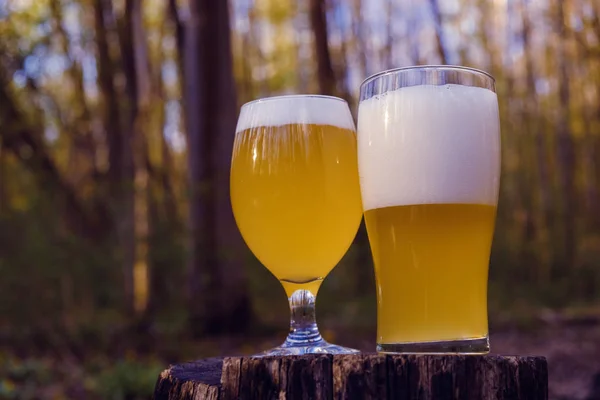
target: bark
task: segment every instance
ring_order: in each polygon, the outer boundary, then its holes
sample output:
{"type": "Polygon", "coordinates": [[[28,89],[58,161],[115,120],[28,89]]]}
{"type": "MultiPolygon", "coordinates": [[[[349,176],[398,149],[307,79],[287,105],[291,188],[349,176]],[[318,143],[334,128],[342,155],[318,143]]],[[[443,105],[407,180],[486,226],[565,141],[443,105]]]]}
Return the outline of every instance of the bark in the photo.
{"type": "Polygon", "coordinates": [[[448,60],[446,50],[444,46],[443,22],[438,0],[429,0],[430,5],[434,21],[435,27],[435,32],[436,50],[440,61],[442,65],[446,65],[448,60]]]}
{"type": "Polygon", "coordinates": [[[368,56],[367,45],[364,39],[367,36],[364,28],[364,22],[362,16],[362,0],[353,0],[352,5],[353,11],[353,16],[352,20],[355,44],[353,49],[358,58],[358,66],[360,75],[365,78],[367,77],[368,69],[368,62],[367,58],[368,56]]]}
{"type": "MultiPolygon", "coordinates": [[[[136,111],[133,121],[132,157],[133,161],[134,189],[134,225],[135,253],[134,276],[135,308],[138,313],[144,312],[148,302],[148,277],[150,273],[148,267],[149,209],[148,167],[150,163],[146,133],[152,131],[150,111],[155,96],[150,77],[150,62],[148,56],[148,48],[142,16],[142,0],[127,0],[125,4],[132,3],[130,7],[131,11],[129,22],[132,30],[134,62],[134,69],[136,77],[136,91],[137,97],[129,100],[137,104],[136,111]]],[[[162,126],[157,132],[162,136],[162,126]]]]}
{"type": "Polygon", "coordinates": [[[314,37],[316,61],[317,63],[317,75],[319,90],[321,94],[331,95],[335,94],[336,81],[331,59],[328,41],[328,35],[326,9],[326,0],[310,0],[310,17],[311,25],[314,37]]]}
{"type": "MultiPolygon", "coordinates": [[[[531,20],[528,13],[527,0],[521,0],[520,9],[522,28],[521,34],[524,48],[525,68],[525,93],[523,97],[525,103],[520,112],[526,132],[524,138],[528,145],[531,141],[531,151],[522,159],[529,160],[530,153],[536,162],[537,176],[534,172],[534,166],[526,165],[523,182],[522,191],[526,193],[532,182],[538,181],[537,208],[535,198],[530,199],[527,203],[524,230],[525,245],[523,247],[523,259],[524,265],[536,265],[535,276],[530,277],[534,280],[547,283],[550,278],[550,272],[547,263],[540,259],[538,254],[532,251],[533,246],[529,245],[538,239],[539,233],[551,223],[550,200],[550,191],[547,164],[545,130],[539,125],[539,108],[536,90],[534,64],[531,45],[531,20]]],[[[525,145],[525,151],[530,147],[525,145]]]]}
{"type": "Polygon", "coordinates": [[[108,173],[110,182],[118,183],[122,177],[122,148],[119,110],[119,106],[116,100],[118,98],[113,80],[113,63],[110,57],[107,38],[107,32],[105,20],[105,12],[111,12],[112,8],[106,11],[104,5],[104,0],[94,0],[95,34],[97,53],[98,85],[103,98],[102,119],[106,133],[109,150],[109,169],[108,173]]]}
{"type": "MultiPolygon", "coordinates": [[[[586,211],[590,218],[589,224],[593,227],[600,227],[600,205],[597,182],[598,184],[598,164],[596,156],[599,152],[598,140],[593,133],[592,125],[594,122],[594,111],[591,105],[584,103],[583,106],[584,110],[583,115],[584,133],[583,160],[585,175],[585,199],[586,211]]],[[[600,119],[597,123],[597,126],[600,126],[600,119]]]]}
{"type": "MultiPolygon", "coordinates": [[[[348,66],[351,62],[348,58],[348,45],[347,47],[348,40],[342,39],[340,44],[339,53],[335,58],[339,60],[335,65],[334,76],[338,78],[335,84],[338,92],[338,96],[347,102],[354,118],[356,115],[355,111],[357,110],[355,99],[352,95],[352,91],[359,88],[350,88],[348,82],[348,66]]],[[[344,38],[347,34],[343,24],[337,24],[336,28],[339,32],[340,37],[344,38]]],[[[332,6],[336,7],[342,7],[341,2],[339,1],[332,6]]]]}
{"type": "Polygon", "coordinates": [[[200,46],[202,29],[205,24],[201,1],[197,0],[189,3],[189,14],[186,26],[184,61],[184,93],[186,124],[188,139],[188,178],[189,194],[187,284],[188,307],[190,314],[190,324],[193,331],[203,322],[204,312],[203,302],[218,308],[217,300],[213,294],[208,294],[205,299],[200,299],[202,291],[202,274],[215,275],[216,257],[214,238],[213,200],[211,194],[212,167],[210,161],[210,150],[207,135],[202,126],[205,115],[203,100],[207,82],[203,81],[204,68],[203,57],[200,46]]]}
{"type": "MultiPolygon", "coordinates": [[[[588,205],[588,211],[591,218],[590,224],[593,230],[600,228],[600,196],[598,192],[598,177],[600,177],[600,163],[597,159],[597,155],[600,154],[600,135],[592,133],[595,132],[600,132],[600,75],[592,73],[588,74],[596,88],[595,104],[586,104],[586,110],[589,114],[585,115],[586,120],[589,121],[590,128],[586,130],[586,139],[584,159],[588,173],[588,184],[586,192],[586,202],[588,205]]],[[[594,33],[595,40],[591,39],[590,35],[586,35],[587,36],[585,44],[580,42],[580,49],[586,52],[587,60],[588,71],[598,71],[600,68],[600,6],[595,2],[590,2],[593,10],[589,20],[590,31],[594,33]]],[[[587,28],[584,32],[577,34],[582,36],[587,33],[587,28]]]]}
{"type": "MultiPolygon", "coordinates": [[[[148,300],[148,278],[150,274],[148,267],[149,207],[149,171],[152,167],[149,160],[146,134],[152,130],[150,112],[155,96],[151,79],[150,66],[146,36],[142,18],[142,0],[126,0],[124,15],[119,25],[119,38],[123,70],[126,80],[126,114],[125,123],[127,134],[123,136],[123,164],[124,172],[131,183],[127,191],[127,211],[131,221],[128,221],[129,245],[133,254],[133,263],[132,274],[128,277],[133,290],[133,310],[140,315],[145,311],[148,300]]],[[[158,132],[162,137],[162,126],[158,132]]]]}
{"type": "MultiPolygon", "coordinates": [[[[600,173],[600,164],[596,159],[596,155],[600,153],[600,143],[596,133],[600,127],[600,79],[591,72],[597,70],[600,66],[600,57],[592,57],[590,51],[594,46],[600,47],[591,41],[588,29],[578,31],[571,28],[568,35],[575,40],[576,44],[575,58],[583,61],[575,65],[575,75],[582,77],[588,77],[580,79],[580,85],[577,90],[583,90],[589,85],[596,87],[595,95],[591,98],[583,94],[577,97],[580,102],[580,107],[584,133],[582,151],[582,165],[585,178],[584,185],[584,201],[586,213],[590,218],[586,221],[588,227],[593,229],[600,226],[600,196],[598,192],[598,177],[600,173]]],[[[595,35],[600,40],[600,20],[596,12],[590,19],[590,31],[594,32],[594,25],[597,31],[595,35]]],[[[583,10],[579,9],[579,16],[583,15],[583,10]]]]}
{"type": "Polygon", "coordinates": [[[244,33],[242,37],[242,46],[241,50],[242,56],[241,62],[242,76],[242,80],[241,84],[242,92],[240,95],[242,102],[247,102],[254,98],[253,94],[254,90],[253,85],[251,57],[251,46],[255,46],[254,45],[251,40],[251,33],[244,33]]]}
{"type": "Polygon", "coordinates": [[[212,146],[213,184],[213,195],[215,199],[216,247],[218,263],[214,274],[220,277],[221,285],[213,288],[216,297],[222,306],[221,315],[207,307],[210,316],[209,321],[221,322],[223,331],[239,332],[246,328],[251,319],[251,307],[244,270],[243,260],[249,254],[237,227],[233,214],[230,201],[230,166],[236,126],[237,104],[235,83],[233,73],[233,62],[231,50],[230,26],[228,2],[222,1],[217,4],[210,0],[205,0],[214,8],[211,14],[215,15],[213,29],[216,33],[217,41],[208,33],[203,37],[208,49],[205,59],[214,59],[213,70],[203,77],[209,84],[204,95],[207,108],[205,133],[212,136],[214,141],[212,146]],[[213,103],[214,93],[217,93],[217,101],[213,103]],[[213,83],[212,76],[217,78],[213,83]]]}
{"type": "Polygon", "coordinates": [[[393,68],[393,50],[394,38],[393,27],[394,5],[393,0],[388,0],[386,7],[386,44],[384,50],[384,69],[389,69],[393,68]]]}
{"type": "MultiPolygon", "coordinates": [[[[118,244],[120,260],[122,264],[123,290],[123,311],[131,316],[134,312],[134,281],[133,274],[135,259],[135,250],[133,196],[132,186],[133,182],[130,136],[122,129],[119,97],[113,81],[115,67],[110,55],[108,43],[107,15],[111,20],[113,13],[111,1],[95,0],[94,5],[96,35],[98,75],[98,83],[102,97],[102,119],[107,138],[109,153],[109,168],[108,173],[109,189],[112,205],[112,215],[118,244]]],[[[127,54],[123,54],[122,60],[127,84],[130,84],[127,68],[129,68],[127,54]]]]}
{"type": "MultiPolygon", "coordinates": [[[[181,220],[180,213],[178,209],[177,200],[173,183],[170,177],[175,175],[173,160],[173,156],[170,148],[166,141],[163,130],[165,125],[165,90],[164,83],[162,79],[162,66],[165,60],[160,50],[153,64],[155,67],[152,73],[153,90],[155,91],[156,100],[153,105],[153,113],[157,113],[156,132],[159,139],[160,155],[160,166],[156,168],[148,164],[148,169],[152,178],[156,180],[156,184],[160,187],[163,203],[164,219],[170,221],[173,226],[178,226],[181,220]]],[[[163,25],[161,29],[161,39],[166,33],[163,25]]]]}
{"type": "Polygon", "coordinates": [[[545,225],[550,221],[550,188],[547,164],[545,130],[539,125],[538,120],[539,109],[536,89],[533,57],[534,51],[531,46],[531,19],[528,13],[527,0],[521,0],[522,33],[525,61],[526,86],[527,92],[530,96],[527,100],[527,107],[525,107],[528,132],[535,138],[536,158],[539,183],[539,201],[542,217],[542,224],[545,225]]]}
{"type": "Polygon", "coordinates": [[[564,4],[562,0],[556,0],[557,9],[555,27],[558,37],[558,42],[556,46],[557,57],[559,107],[557,111],[556,127],[557,143],[557,158],[559,162],[559,177],[561,192],[563,196],[562,209],[563,245],[565,261],[566,265],[573,265],[575,254],[575,217],[576,197],[574,181],[575,177],[575,162],[574,145],[569,125],[569,119],[570,113],[569,109],[570,99],[569,74],[567,64],[567,36],[564,15],[564,4]]]}
{"type": "MultiPolygon", "coordinates": [[[[421,56],[420,47],[418,40],[409,40],[409,51],[411,62],[415,65],[419,65],[424,63],[421,56]]],[[[420,27],[420,19],[412,17],[408,21],[408,35],[415,35],[415,37],[419,37],[420,27]]]]}
{"type": "Polygon", "coordinates": [[[547,363],[544,357],[489,356],[415,356],[362,354],[358,355],[317,355],[278,357],[209,359],[173,366],[161,373],[157,381],[154,394],[154,400],[212,399],[320,399],[447,399],[484,400],[509,399],[546,400],[548,396],[548,376],[547,363]]]}
{"type": "Polygon", "coordinates": [[[180,17],[179,12],[177,5],[177,0],[169,0],[168,5],[168,9],[170,17],[175,27],[175,35],[179,58],[179,62],[180,68],[183,63],[183,56],[185,48],[185,29],[180,17]]]}
{"type": "Polygon", "coordinates": [[[6,163],[5,158],[6,158],[2,136],[0,134],[0,218],[6,209],[6,191],[5,186],[6,182],[5,173],[5,165],[6,163]]]}
{"type": "Polygon", "coordinates": [[[228,5],[226,1],[197,0],[190,2],[190,17],[186,24],[185,53],[184,61],[186,124],[188,132],[188,161],[190,202],[187,274],[190,326],[194,335],[243,330],[249,321],[250,308],[241,261],[244,249],[242,240],[234,220],[229,199],[229,172],[236,120],[236,96],[232,65],[228,5]]]}

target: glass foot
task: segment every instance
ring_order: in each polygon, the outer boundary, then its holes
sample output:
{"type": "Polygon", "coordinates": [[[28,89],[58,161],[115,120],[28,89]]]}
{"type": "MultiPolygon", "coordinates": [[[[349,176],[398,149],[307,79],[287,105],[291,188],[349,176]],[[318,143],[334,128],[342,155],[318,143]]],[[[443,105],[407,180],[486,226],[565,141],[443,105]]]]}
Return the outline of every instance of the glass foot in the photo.
{"type": "Polygon", "coordinates": [[[316,323],[315,310],[315,296],[311,291],[304,289],[300,289],[293,292],[289,299],[291,314],[290,330],[288,336],[282,345],[255,355],[254,357],[294,355],[315,354],[353,354],[360,352],[357,350],[332,344],[325,341],[320,334],[316,323]]]}
{"type": "Polygon", "coordinates": [[[318,341],[309,343],[297,343],[287,340],[280,346],[270,349],[255,355],[252,357],[279,356],[315,354],[356,354],[360,352],[358,350],[329,343],[322,339],[318,341]]]}
{"type": "Polygon", "coordinates": [[[446,341],[426,342],[394,343],[377,343],[377,352],[382,353],[395,354],[462,354],[466,355],[473,354],[487,354],[490,350],[488,336],[481,338],[446,341]]]}

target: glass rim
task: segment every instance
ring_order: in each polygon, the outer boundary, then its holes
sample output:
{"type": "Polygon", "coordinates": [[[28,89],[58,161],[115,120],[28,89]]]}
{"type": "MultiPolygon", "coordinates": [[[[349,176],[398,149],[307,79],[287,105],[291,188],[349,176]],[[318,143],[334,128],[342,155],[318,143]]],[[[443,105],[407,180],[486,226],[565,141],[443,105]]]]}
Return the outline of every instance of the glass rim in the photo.
{"type": "Polygon", "coordinates": [[[290,94],[286,95],[280,95],[264,97],[249,101],[243,104],[241,108],[254,104],[278,100],[298,98],[319,98],[323,99],[336,100],[348,104],[348,103],[345,99],[338,97],[329,95],[313,94],[290,94]]]}
{"type": "Polygon", "coordinates": [[[489,73],[483,70],[471,67],[456,65],[439,65],[433,64],[431,65],[418,65],[412,66],[400,67],[389,69],[375,73],[364,79],[360,85],[360,87],[377,79],[378,78],[389,75],[404,71],[433,69],[442,70],[460,71],[474,73],[491,79],[492,83],[495,84],[496,82],[495,78],[489,73]]]}

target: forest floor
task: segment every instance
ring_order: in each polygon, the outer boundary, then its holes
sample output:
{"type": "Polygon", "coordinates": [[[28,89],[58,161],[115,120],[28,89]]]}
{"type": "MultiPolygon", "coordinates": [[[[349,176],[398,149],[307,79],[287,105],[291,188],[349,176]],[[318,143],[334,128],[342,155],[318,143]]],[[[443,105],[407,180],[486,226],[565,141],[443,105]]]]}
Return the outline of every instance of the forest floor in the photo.
{"type": "MultiPolygon", "coordinates": [[[[170,363],[221,355],[248,355],[278,345],[286,332],[278,331],[265,336],[223,337],[197,342],[178,343],[179,351],[160,354],[126,354],[119,360],[107,355],[93,354],[86,356],[85,361],[63,358],[56,354],[38,357],[11,354],[9,348],[3,346],[0,350],[0,399],[149,399],[158,373],[170,363]]],[[[600,323],[596,321],[554,321],[550,320],[525,328],[497,328],[490,338],[493,353],[507,355],[541,355],[547,357],[549,365],[549,399],[554,400],[600,400],[600,323]]],[[[338,344],[352,347],[372,353],[375,332],[371,330],[344,330],[335,328],[324,332],[325,338],[338,344]]]]}
{"type": "Polygon", "coordinates": [[[541,355],[546,357],[549,365],[549,398],[557,400],[600,400],[600,324],[588,325],[558,325],[541,326],[534,331],[526,332],[512,331],[500,332],[491,335],[490,339],[493,352],[498,354],[541,355]]]}

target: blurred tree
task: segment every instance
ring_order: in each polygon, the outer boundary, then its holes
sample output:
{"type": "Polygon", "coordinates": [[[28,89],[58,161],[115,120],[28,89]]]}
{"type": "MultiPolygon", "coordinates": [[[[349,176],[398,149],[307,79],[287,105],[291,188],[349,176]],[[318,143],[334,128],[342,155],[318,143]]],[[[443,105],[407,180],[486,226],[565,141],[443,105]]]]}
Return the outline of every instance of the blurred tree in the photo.
{"type": "Polygon", "coordinates": [[[332,65],[329,48],[326,8],[325,0],[310,0],[310,16],[311,24],[314,36],[315,49],[317,64],[317,77],[319,86],[319,90],[321,94],[331,95],[335,94],[336,79],[332,65]]]}
{"type": "MultiPolygon", "coordinates": [[[[133,182],[134,174],[131,134],[131,122],[123,120],[119,103],[120,97],[115,86],[114,77],[117,72],[115,64],[110,56],[109,41],[114,39],[113,25],[114,19],[113,7],[111,0],[94,0],[95,30],[95,37],[97,52],[98,85],[102,96],[102,122],[108,144],[109,163],[108,172],[109,192],[112,199],[111,206],[112,220],[115,227],[116,237],[119,244],[118,258],[122,264],[124,311],[131,316],[134,312],[134,279],[135,247],[133,182]]],[[[123,66],[128,67],[128,58],[132,56],[122,48],[123,66]]],[[[131,109],[134,105],[126,103],[127,109],[131,109]]],[[[132,84],[130,81],[128,85],[129,91],[132,84]]]]}
{"type": "Polygon", "coordinates": [[[575,258],[576,229],[575,225],[576,221],[574,213],[576,208],[575,165],[575,150],[569,124],[570,118],[570,95],[569,74],[567,60],[568,42],[565,14],[565,9],[568,5],[566,0],[557,0],[555,4],[555,30],[557,37],[556,53],[558,90],[558,107],[556,115],[557,159],[560,165],[559,178],[562,197],[561,222],[564,229],[562,239],[565,262],[568,267],[573,265],[575,258]]]}
{"type": "Polygon", "coordinates": [[[203,333],[238,332],[244,329],[249,322],[251,306],[246,289],[244,274],[240,264],[244,252],[241,238],[234,221],[229,200],[229,166],[235,131],[236,97],[232,67],[228,4],[224,1],[197,0],[189,2],[190,15],[186,23],[184,64],[186,125],[188,136],[189,183],[190,195],[188,282],[188,304],[191,314],[191,328],[197,334],[203,333]]]}
{"type": "Polygon", "coordinates": [[[448,64],[447,55],[444,43],[444,31],[442,13],[439,5],[438,0],[429,0],[433,17],[435,30],[435,36],[436,48],[437,54],[439,58],[440,64],[444,65],[448,64]]]}

